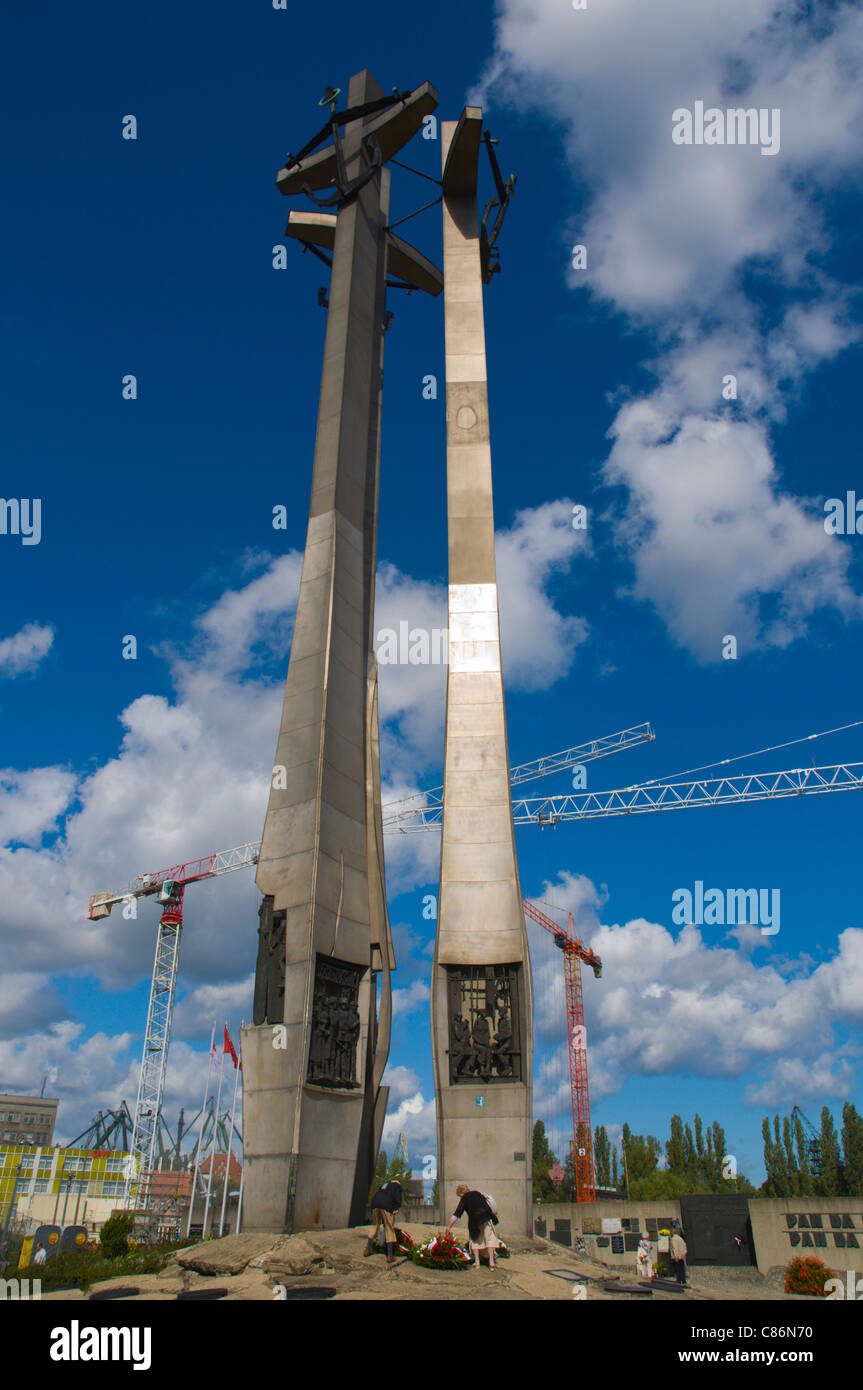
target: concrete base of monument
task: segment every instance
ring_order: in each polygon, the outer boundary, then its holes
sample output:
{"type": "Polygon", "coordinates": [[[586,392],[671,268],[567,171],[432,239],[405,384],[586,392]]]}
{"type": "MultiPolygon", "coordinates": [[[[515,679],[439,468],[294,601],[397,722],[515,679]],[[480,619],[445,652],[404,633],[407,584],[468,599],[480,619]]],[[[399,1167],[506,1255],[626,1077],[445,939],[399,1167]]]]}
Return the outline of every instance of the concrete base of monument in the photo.
{"type": "MultiPolygon", "coordinates": [[[[581,1258],[542,1238],[514,1237],[506,1241],[512,1254],[492,1271],[487,1266],[450,1271],[423,1268],[402,1257],[389,1266],[383,1253],[363,1257],[370,1226],[287,1235],[254,1233],[203,1242],[176,1253],[160,1274],[127,1276],[92,1286],[90,1293],[122,1286],[137,1288],[137,1294],[121,1301],[175,1301],[180,1292],[202,1295],[210,1288],[223,1301],[264,1301],[324,1298],[329,1301],[433,1300],[458,1301],[573,1301],[575,1288],[589,1301],[727,1301],[793,1300],[764,1279],[761,1284],[744,1286],[730,1278],[725,1284],[715,1269],[710,1285],[700,1285],[698,1268],[687,1272],[691,1282],[683,1294],[657,1289],[649,1293],[616,1291],[614,1285],[635,1283],[634,1269],[621,1276],[594,1260],[581,1258]]],[[[438,1228],[410,1223],[403,1227],[416,1243],[427,1240],[438,1228]]],[[[81,1300],[80,1291],[44,1293],[43,1300],[81,1300]]],[[[456,1227],[457,1237],[466,1240],[468,1233],[456,1227]]]]}

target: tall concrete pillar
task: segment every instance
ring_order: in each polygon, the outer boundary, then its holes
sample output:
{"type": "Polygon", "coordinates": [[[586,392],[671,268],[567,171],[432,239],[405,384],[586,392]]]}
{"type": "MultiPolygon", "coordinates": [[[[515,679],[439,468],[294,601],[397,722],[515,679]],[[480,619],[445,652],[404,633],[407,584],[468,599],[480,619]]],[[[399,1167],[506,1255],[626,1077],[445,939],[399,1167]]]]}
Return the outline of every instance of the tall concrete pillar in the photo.
{"type": "Polygon", "coordinates": [[[459,1182],[492,1193],[498,1203],[503,1231],[531,1233],[532,994],[529,957],[515,847],[500,646],[477,188],[477,169],[482,113],[468,106],[458,122],[442,122],[449,586],[449,646],[440,881],[431,1006],[437,1108],[439,1192],[444,1209],[453,1209],[459,1182]]]}
{"type": "MultiPolygon", "coordinates": [[[[243,1230],[287,1230],[345,1226],[362,1221],[386,1108],[382,1076],[389,1048],[391,947],[385,892],[378,755],[377,677],[373,632],[382,376],[388,246],[389,172],[378,166],[416,132],[437,101],[428,83],[388,107],[378,84],[366,70],[351,79],[341,142],[283,169],[278,181],[283,194],[332,189],[374,173],[340,202],[337,213],[294,214],[287,233],[332,250],[332,267],[307,540],[281,720],[257,877],[263,895],[253,1025],[243,1030],[245,1170],[243,1230]],[[356,116],[349,110],[377,102],[386,109],[356,116]]],[[[410,263],[410,248],[399,242],[401,261],[410,263]]]]}

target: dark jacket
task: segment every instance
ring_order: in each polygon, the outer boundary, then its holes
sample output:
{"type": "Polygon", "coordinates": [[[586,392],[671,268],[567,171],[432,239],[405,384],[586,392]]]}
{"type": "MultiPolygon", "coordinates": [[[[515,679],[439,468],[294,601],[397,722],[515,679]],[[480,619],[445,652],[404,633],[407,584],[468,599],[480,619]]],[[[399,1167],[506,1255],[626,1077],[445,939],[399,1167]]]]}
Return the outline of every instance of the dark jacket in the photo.
{"type": "Polygon", "coordinates": [[[402,1202],[402,1187],[398,1181],[394,1180],[382,1185],[374,1195],[371,1204],[371,1210],[379,1209],[388,1210],[392,1215],[400,1209],[402,1202]]]}
{"type": "Polygon", "coordinates": [[[471,1191],[462,1196],[454,1213],[455,1218],[459,1218],[466,1213],[468,1217],[468,1226],[470,1239],[474,1241],[478,1240],[482,1227],[489,1222],[493,1222],[494,1217],[483,1194],[478,1191],[471,1191]]]}

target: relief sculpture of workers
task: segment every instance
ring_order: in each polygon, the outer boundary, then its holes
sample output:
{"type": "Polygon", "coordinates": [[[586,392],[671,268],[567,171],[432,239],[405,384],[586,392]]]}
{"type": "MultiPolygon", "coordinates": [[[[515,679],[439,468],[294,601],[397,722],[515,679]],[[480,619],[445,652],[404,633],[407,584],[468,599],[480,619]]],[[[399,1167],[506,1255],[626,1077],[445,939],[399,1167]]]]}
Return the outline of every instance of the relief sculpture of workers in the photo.
{"type": "Polygon", "coordinates": [[[499,1015],[497,1030],[494,1038],[493,1061],[499,1076],[512,1076],[512,1026],[509,1013],[505,1008],[499,1015]]]}
{"type": "Polygon", "coordinates": [[[489,1019],[487,1013],[481,1013],[476,1016],[473,1027],[473,1044],[476,1056],[475,1073],[486,1077],[490,1075],[491,1067],[491,1032],[489,1019]]]}
{"type": "Polygon", "coordinates": [[[355,1073],[356,1044],[359,1036],[360,1022],[358,1010],[353,1002],[343,1001],[338,1009],[335,1025],[335,1035],[337,1052],[336,1083],[343,1086],[355,1086],[355,1073]]]}
{"type": "Polygon", "coordinates": [[[452,1020],[451,1031],[450,1049],[452,1072],[454,1078],[459,1079],[464,1075],[465,1071],[470,1072],[475,1062],[475,1054],[470,1044],[470,1025],[463,1017],[462,1012],[458,1011],[452,1020]]]}
{"type": "Polygon", "coordinates": [[[308,1080],[312,1082],[319,1082],[323,1076],[325,1046],[328,1027],[328,1013],[324,998],[319,995],[314,1002],[312,1017],[312,1026],[310,1042],[308,1072],[308,1080]]]}

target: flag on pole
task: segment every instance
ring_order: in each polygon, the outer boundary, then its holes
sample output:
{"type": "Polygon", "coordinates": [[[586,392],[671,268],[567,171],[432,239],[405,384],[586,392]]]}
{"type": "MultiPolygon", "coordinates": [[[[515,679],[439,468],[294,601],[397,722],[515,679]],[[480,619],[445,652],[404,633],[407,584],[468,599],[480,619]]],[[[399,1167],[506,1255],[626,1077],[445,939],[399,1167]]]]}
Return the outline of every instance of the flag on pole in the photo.
{"type": "Polygon", "coordinates": [[[215,1038],[215,1025],[214,1025],[211,1043],[210,1056],[217,1066],[221,1063],[219,1057],[215,1038]]]}
{"type": "Polygon", "coordinates": [[[226,1023],[224,1029],[223,1055],[230,1055],[232,1059],[235,1070],[239,1067],[239,1062],[238,1057],[230,1037],[226,1023]]]}

